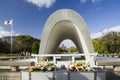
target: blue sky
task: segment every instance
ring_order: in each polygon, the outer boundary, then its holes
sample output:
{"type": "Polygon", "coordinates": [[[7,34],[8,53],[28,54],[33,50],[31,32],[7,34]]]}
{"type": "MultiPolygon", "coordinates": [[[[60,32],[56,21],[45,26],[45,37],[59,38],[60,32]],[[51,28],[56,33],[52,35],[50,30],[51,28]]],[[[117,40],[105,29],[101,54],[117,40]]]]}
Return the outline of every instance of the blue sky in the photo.
{"type": "Polygon", "coordinates": [[[30,35],[37,38],[40,38],[44,27],[44,25],[48,17],[55,11],[59,9],[67,8],[70,9],[74,10],[80,14],[84,19],[86,23],[88,26],[90,33],[92,34],[107,28],[109,28],[120,25],[120,0],[0,0],[0,35],[1,35],[9,34],[10,30],[10,27],[4,25],[4,21],[7,20],[13,19],[13,26],[14,32],[15,34],[19,34],[30,35]]]}

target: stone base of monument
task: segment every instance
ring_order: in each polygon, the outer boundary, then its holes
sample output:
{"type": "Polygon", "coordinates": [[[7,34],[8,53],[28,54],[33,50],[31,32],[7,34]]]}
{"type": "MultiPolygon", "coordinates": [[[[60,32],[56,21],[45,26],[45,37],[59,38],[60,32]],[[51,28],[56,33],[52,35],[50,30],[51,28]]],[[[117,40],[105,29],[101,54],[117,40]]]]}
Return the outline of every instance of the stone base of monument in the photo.
{"type": "Polygon", "coordinates": [[[22,71],[21,74],[22,72],[21,77],[22,75],[22,80],[54,80],[53,77],[54,79],[53,74],[53,72],[28,72],[22,71]]]}
{"type": "Polygon", "coordinates": [[[24,80],[28,80],[32,77],[29,76],[31,76],[29,72],[25,71],[21,71],[21,79],[24,80]]]}
{"type": "Polygon", "coordinates": [[[93,67],[92,70],[93,72],[94,70],[95,80],[106,80],[106,71],[105,71],[102,69],[98,67],[93,67]]]}
{"type": "Polygon", "coordinates": [[[81,80],[79,79],[84,80],[95,80],[94,76],[94,72],[71,72],[69,73],[70,77],[70,80],[81,80]]]}
{"type": "Polygon", "coordinates": [[[95,80],[106,80],[106,72],[104,71],[96,71],[95,74],[95,80]]]}
{"type": "Polygon", "coordinates": [[[71,72],[70,75],[70,80],[81,80],[79,79],[84,80],[106,80],[106,76],[105,72],[71,72]]]}
{"type": "Polygon", "coordinates": [[[69,80],[68,73],[67,71],[56,71],[54,72],[55,76],[55,80],[69,80]]]}
{"type": "Polygon", "coordinates": [[[72,72],[62,71],[48,72],[29,72],[23,71],[21,72],[22,80],[106,80],[106,72],[102,71],[98,71],[97,73],[97,71],[93,72],[94,71],[82,72],[72,72]]]}

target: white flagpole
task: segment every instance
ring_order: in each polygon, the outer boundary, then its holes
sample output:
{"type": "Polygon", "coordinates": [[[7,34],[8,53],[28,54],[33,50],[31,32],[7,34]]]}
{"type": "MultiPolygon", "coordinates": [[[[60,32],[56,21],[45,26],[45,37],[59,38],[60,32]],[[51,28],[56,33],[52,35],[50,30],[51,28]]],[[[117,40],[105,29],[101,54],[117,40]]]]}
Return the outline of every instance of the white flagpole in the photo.
{"type": "Polygon", "coordinates": [[[13,45],[12,47],[13,42],[13,38],[12,40],[13,34],[13,18],[11,21],[11,53],[12,55],[12,51],[13,45]]]}

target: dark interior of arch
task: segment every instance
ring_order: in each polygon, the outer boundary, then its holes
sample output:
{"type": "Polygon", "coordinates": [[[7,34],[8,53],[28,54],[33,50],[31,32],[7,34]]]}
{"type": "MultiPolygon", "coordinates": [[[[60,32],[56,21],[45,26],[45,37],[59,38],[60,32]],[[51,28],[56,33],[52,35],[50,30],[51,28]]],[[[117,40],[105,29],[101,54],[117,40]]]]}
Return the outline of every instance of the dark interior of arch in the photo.
{"type": "Polygon", "coordinates": [[[58,47],[62,41],[68,39],[73,41],[80,53],[83,53],[83,50],[81,44],[79,40],[79,35],[76,29],[77,26],[75,24],[68,20],[65,20],[61,21],[57,23],[56,24],[53,28],[49,36],[48,42],[46,46],[52,46],[51,49],[47,50],[47,47],[46,50],[50,52],[49,53],[47,52],[49,54],[55,54],[58,47]]]}

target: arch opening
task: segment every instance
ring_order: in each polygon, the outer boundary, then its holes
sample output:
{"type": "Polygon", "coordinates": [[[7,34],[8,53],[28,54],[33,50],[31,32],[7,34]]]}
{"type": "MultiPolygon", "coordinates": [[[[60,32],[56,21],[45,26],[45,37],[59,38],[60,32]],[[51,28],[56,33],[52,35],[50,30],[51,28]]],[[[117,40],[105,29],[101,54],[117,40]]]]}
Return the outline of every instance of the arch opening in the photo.
{"type": "Polygon", "coordinates": [[[66,39],[62,41],[59,46],[61,46],[63,43],[65,47],[66,46],[68,48],[72,46],[76,47],[76,46],[73,41],[69,39],[66,39]]]}
{"type": "Polygon", "coordinates": [[[80,53],[83,53],[83,49],[81,44],[82,43],[78,41],[80,41],[79,35],[77,30],[77,26],[72,22],[68,20],[65,20],[61,21],[55,24],[55,25],[52,29],[49,35],[49,36],[46,46],[51,46],[53,47],[49,47],[45,48],[47,52],[48,49],[50,51],[45,53],[47,54],[51,54],[49,53],[56,54],[56,51],[61,42],[65,40],[66,39],[68,39],[74,42],[74,43],[78,49],[80,53]]]}
{"type": "Polygon", "coordinates": [[[69,39],[66,39],[62,41],[58,47],[56,52],[58,53],[56,54],[67,53],[79,53],[79,52],[76,46],[73,41],[69,39]]]}

